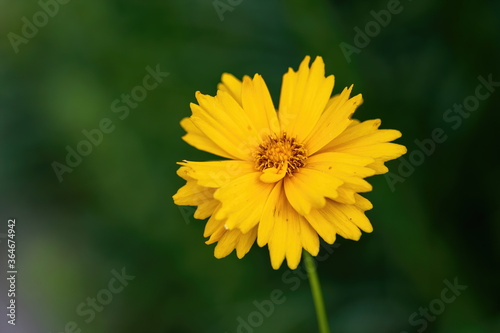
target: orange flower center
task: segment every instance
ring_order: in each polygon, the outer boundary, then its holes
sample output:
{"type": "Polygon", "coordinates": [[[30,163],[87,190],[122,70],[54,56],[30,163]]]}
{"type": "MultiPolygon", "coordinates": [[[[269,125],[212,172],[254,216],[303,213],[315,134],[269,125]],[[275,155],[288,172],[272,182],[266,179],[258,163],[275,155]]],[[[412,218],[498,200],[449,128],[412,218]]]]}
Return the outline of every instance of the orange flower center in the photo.
{"type": "Polygon", "coordinates": [[[286,167],[286,174],[291,175],[304,165],[307,158],[306,151],[303,144],[299,143],[295,138],[288,137],[286,133],[281,134],[279,137],[276,133],[272,136],[268,136],[268,138],[264,143],[260,144],[255,155],[256,167],[259,171],[263,171],[269,168],[274,168],[281,170],[286,167]]]}

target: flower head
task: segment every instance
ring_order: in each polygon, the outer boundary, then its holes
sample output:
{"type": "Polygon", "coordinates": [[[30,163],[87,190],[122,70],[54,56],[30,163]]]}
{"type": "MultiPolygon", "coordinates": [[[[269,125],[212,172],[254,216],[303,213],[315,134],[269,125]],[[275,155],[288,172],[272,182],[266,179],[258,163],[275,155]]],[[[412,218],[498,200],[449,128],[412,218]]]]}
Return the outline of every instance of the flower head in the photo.
{"type": "Polygon", "coordinates": [[[319,236],[330,244],[334,243],[337,234],[348,239],[359,240],[362,231],[371,233],[372,227],[364,212],[372,208],[372,204],[358,193],[372,191],[372,186],[363,178],[388,172],[384,162],[397,158],[406,152],[406,147],[389,142],[402,136],[398,130],[380,130],[380,119],[358,122],[350,117],[362,102],[361,94],[351,97],[352,86],[331,98],[335,77],[325,75],[323,59],[318,56],[309,68],[310,59],[307,55],[296,73],[291,69],[284,75],[278,111],[276,110],[264,80],[257,74],[252,78],[245,76],[242,81],[229,74],[223,74],[215,97],[196,93],[198,104],[191,104],[192,116],[181,121],[181,125],[188,133],[182,138],[194,147],[225,158],[227,160],[204,162],[181,162],[177,174],[188,182],[173,196],[175,204],[197,206],[194,218],[208,219],[203,236],[209,237],[207,244],[217,243],[214,254],[218,258],[225,257],[235,249],[238,257],[242,258],[250,249],[255,241],[260,247],[268,245],[272,267],[278,269],[286,257],[289,268],[294,269],[300,263],[302,248],[314,256],[319,252],[319,236]]]}

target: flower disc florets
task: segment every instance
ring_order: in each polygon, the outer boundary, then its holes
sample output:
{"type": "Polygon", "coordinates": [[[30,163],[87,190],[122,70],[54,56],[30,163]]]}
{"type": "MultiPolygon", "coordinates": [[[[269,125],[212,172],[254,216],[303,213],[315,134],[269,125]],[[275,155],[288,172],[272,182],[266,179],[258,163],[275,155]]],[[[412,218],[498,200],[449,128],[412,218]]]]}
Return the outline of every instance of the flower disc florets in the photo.
{"type": "Polygon", "coordinates": [[[306,150],[303,144],[297,142],[296,138],[288,137],[286,132],[280,135],[275,134],[272,136],[268,136],[268,139],[264,143],[260,144],[255,155],[256,167],[259,171],[263,171],[269,168],[275,168],[282,171],[286,167],[286,174],[291,175],[304,165],[307,158],[306,150]]]}

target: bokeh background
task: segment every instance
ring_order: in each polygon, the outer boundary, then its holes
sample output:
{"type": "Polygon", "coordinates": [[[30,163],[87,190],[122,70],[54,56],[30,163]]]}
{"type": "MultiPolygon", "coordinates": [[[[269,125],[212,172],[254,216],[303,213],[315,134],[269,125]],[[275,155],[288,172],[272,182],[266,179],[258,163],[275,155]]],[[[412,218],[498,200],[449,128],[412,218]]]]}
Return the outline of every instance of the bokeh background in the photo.
{"type": "MultiPolygon", "coordinates": [[[[355,46],[356,26],[362,30],[373,18],[371,11],[387,10],[388,1],[215,1],[223,12],[220,16],[211,1],[72,1],[57,5],[57,12],[30,38],[13,48],[8,33],[22,34],[25,16],[31,23],[42,7],[37,1],[4,0],[0,2],[0,105],[1,109],[0,220],[0,331],[7,332],[312,332],[318,330],[308,282],[283,267],[278,271],[271,270],[267,248],[254,247],[242,261],[234,253],[220,261],[213,257],[213,246],[204,245],[204,221],[194,220],[190,209],[175,207],[171,198],[184,181],[175,175],[177,161],[214,158],[183,143],[179,121],[190,114],[189,104],[197,90],[214,95],[222,72],[264,76],[277,106],[282,76],[289,67],[296,69],[305,55],[322,55],[327,73],[336,75],[335,93],[354,83],[354,92],[363,94],[365,102],[355,114],[359,120],[382,118],[382,127],[400,129],[404,136],[397,141],[407,146],[409,153],[419,149],[414,140],[430,139],[433,130],[440,127],[448,138],[392,188],[384,176],[372,177],[373,191],[366,195],[375,205],[367,214],[375,228],[356,242],[338,239],[336,247],[322,247],[319,271],[332,332],[500,332],[499,220],[498,111],[500,92],[498,86],[456,129],[443,119],[446,110],[474,95],[480,76],[500,82],[500,1],[465,2],[421,0],[400,2],[400,12],[348,61],[339,45],[343,42],[355,46]],[[53,169],[53,162],[65,163],[67,145],[74,149],[84,137],[82,131],[96,129],[103,118],[109,118],[115,128],[60,182],[53,169]],[[17,218],[17,326],[6,324],[6,219],[17,218]],[[123,118],[112,110],[111,103],[141,84],[149,66],[170,74],[123,118]],[[77,307],[100,294],[104,298],[114,271],[123,271],[135,278],[92,316],[79,314],[77,307]],[[257,302],[268,300],[274,289],[282,290],[284,302],[276,305],[269,316],[255,314],[257,302]],[[447,281],[454,282],[468,287],[442,310],[438,303],[447,281]],[[418,311],[431,305],[440,313],[428,319],[418,311]],[[238,319],[249,320],[257,327],[242,327],[238,319]]],[[[396,176],[402,159],[387,164],[396,176]]]]}

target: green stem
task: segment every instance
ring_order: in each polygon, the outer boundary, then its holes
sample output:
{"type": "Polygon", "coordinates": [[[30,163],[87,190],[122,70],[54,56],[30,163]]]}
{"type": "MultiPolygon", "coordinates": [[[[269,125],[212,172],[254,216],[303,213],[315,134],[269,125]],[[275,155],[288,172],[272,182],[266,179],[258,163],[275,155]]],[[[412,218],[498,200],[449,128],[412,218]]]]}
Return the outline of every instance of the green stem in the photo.
{"type": "Polygon", "coordinates": [[[315,306],[319,328],[319,333],[330,333],[327,317],[322,294],[321,288],[316,269],[314,259],[306,250],[303,251],[306,270],[309,278],[310,284],[315,306]]]}

